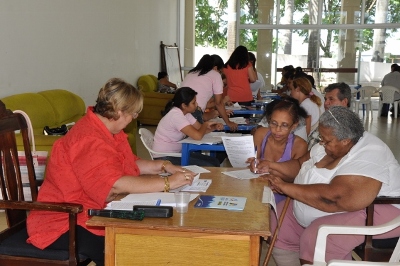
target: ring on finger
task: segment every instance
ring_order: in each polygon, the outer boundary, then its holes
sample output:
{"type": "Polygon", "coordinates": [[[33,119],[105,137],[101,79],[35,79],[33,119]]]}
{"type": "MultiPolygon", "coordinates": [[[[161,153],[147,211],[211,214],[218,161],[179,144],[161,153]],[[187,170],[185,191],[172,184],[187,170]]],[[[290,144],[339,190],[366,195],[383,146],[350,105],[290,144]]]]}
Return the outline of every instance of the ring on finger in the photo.
{"type": "Polygon", "coordinates": [[[187,174],[184,175],[186,180],[189,180],[190,178],[191,177],[187,174]]]}

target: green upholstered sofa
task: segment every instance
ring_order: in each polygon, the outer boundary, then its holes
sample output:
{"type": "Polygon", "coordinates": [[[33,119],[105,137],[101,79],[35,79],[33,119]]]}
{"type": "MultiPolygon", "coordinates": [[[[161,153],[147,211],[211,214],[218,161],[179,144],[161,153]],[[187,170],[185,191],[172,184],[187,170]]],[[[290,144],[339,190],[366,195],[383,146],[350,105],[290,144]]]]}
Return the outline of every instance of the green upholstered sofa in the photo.
{"type": "MultiPolygon", "coordinates": [[[[13,110],[21,110],[27,113],[32,123],[36,146],[36,150],[50,151],[55,140],[59,139],[61,136],[49,136],[43,134],[43,127],[48,126],[51,128],[78,121],[86,112],[86,107],[84,102],[80,96],[66,90],[58,89],[48,90],[35,93],[25,93],[8,96],[1,99],[5,105],[7,109],[13,110]]],[[[128,139],[134,153],[136,153],[136,136],[137,124],[134,119],[124,130],[128,135],[128,139]]],[[[22,147],[22,141],[17,139],[18,143],[16,144],[22,147]]]]}
{"type": "Polygon", "coordinates": [[[154,75],[149,74],[147,75],[140,76],[137,82],[138,89],[142,91],[144,95],[144,99],[143,108],[142,112],[139,114],[138,120],[141,124],[152,125],[157,125],[162,117],[161,112],[164,110],[167,103],[169,101],[173,98],[173,94],[162,93],[156,92],[158,80],[154,75]]]}

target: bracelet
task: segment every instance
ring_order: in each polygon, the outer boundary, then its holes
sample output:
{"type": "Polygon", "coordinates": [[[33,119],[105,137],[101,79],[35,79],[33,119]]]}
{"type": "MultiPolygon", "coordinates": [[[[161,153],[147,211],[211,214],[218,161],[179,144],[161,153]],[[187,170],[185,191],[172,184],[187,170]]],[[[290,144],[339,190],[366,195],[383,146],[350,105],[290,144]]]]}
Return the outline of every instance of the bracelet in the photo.
{"type": "Polygon", "coordinates": [[[171,164],[172,163],[168,160],[164,160],[162,164],[161,169],[162,172],[167,173],[166,169],[165,169],[167,164],[171,164]]]}
{"type": "Polygon", "coordinates": [[[166,178],[165,176],[164,181],[165,183],[164,188],[164,192],[169,192],[170,190],[170,184],[167,176],[166,178]]]}

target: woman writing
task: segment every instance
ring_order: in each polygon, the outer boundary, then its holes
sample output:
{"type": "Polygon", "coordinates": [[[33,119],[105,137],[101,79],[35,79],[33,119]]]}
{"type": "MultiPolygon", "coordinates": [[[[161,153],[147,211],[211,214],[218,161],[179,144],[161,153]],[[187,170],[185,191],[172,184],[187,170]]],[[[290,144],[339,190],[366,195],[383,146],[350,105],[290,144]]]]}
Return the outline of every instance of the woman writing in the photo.
{"type": "Polygon", "coordinates": [[[250,83],[257,81],[257,74],[254,69],[249,59],[248,51],[246,47],[242,46],[238,46],[233,52],[229,59],[225,65],[224,72],[225,76],[226,74],[228,90],[227,88],[227,94],[232,102],[238,102],[239,104],[249,106],[253,101],[253,97],[252,92],[250,87],[250,83]]]}
{"type": "MultiPolygon", "coordinates": [[[[265,161],[261,161],[253,171],[266,172],[272,173],[266,177],[270,182],[273,189],[294,199],[289,205],[273,251],[274,258],[279,266],[293,266],[312,262],[318,228],[321,224],[334,225],[365,225],[366,214],[364,209],[378,196],[400,196],[400,167],[389,148],[378,138],[364,130],[362,122],[357,114],[345,107],[333,106],[324,113],[320,118],[319,124],[320,142],[312,147],[311,151],[300,158],[280,163],[265,161]]],[[[326,261],[334,259],[344,259],[351,260],[351,251],[364,241],[364,236],[347,235],[330,236],[327,244],[326,261]]],[[[374,207],[374,224],[379,225],[389,221],[400,215],[400,210],[397,205],[379,204],[374,207]]],[[[390,232],[375,237],[380,239],[400,236],[400,227],[390,232]]],[[[271,228],[276,228],[276,219],[271,215],[271,228]]],[[[281,213],[283,206],[283,201],[277,205],[277,212],[281,213]]]]}
{"type": "MultiPolygon", "coordinates": [[[[100,90],[95,107],[88,107],[86,115],[76,123],[66,135],[55,142],[46,171],[46,177],[39,191],[38,201],[45,202],[71,202],[83,205],[83,212],[77,215],[77,233],[78,253],[91,259],[98,265],[104,265],[104,229],[87,228],[86,222],[89,218],[87,214],[87,209],[103,209],[111,201],[121,194],[166,191],[192,182],[195,174],[167,161],[153,161],[140,159],[133,154],[123,129],[134,119],[136,119],[143,106],[143,96],[135,87],[118,78],[112,78],[100,90]],[[159,177],[159,173],[169,172],[171,175],[165,179],[159,177]]],[[[27,242],[41,249],[49,248],[53,249],[68,250],[68,234],[69,227],[68,214],[39,211],[31,211],[27,220],[28,236],[27,242]]]]}
{"type": "MultiPolygon", "coordinates": [[[[293,131],[295,130],[301,117],[306,117],[307,115],[306,111],[298,105],[298,101],[292,98],[274,101],[268,104],[266,112],[267,113],[266,117],[268,122],[268,127],[262,127],[257,129],[253,137],[254,139],[254,143],[258,152],[256,157],[262,160],[266,160],[276,162],[283,162],[292,159],[297,159],[304,155],[307,151],[307,144],[301,137],[294,135],[293,131]]],[[[275,197],[277,203],[285,197],[278,194],[275,197]]]]}
{"type": "MultiPolygon", "coordinates": [[[[201,140],[205,134],[215,130],[223,130],[223,124],[209,121],[207,121],[201,124],[194,118],[192,114],[197,108],[196,95],[198,94],[194,90],[188,87],[182,87],[176,91],[173,99],[166,105],[164,117],[160,120],[155,133],[153,145],[153,149],[158,152],[175,153],[181,152],[182,148],[182,144],[177,142],[188,136],[196,140],[201,140]]],[[[189,164],[201,166],[212,166],[219,167],[220,163],[217,158],[201,154],[201,153],[192,152],[190,155],[189,164]]],[[[180,164],[181,158],[167,156],[160,159],[167,159],[176,164],[180,164]]]]}
{"type": "Polygon", "coordinates": [[[308,115],[306,119],[306,130],[308,137],[318,126],[318,120],[320,115],[320,111],[319,107],[321,106],[321,101],[312,91],[312,86],[309,80],[305,77],[295,77],[290,89],[291,89],[290,95],[299,101],[301,106],[307,111],[308,115]]]}

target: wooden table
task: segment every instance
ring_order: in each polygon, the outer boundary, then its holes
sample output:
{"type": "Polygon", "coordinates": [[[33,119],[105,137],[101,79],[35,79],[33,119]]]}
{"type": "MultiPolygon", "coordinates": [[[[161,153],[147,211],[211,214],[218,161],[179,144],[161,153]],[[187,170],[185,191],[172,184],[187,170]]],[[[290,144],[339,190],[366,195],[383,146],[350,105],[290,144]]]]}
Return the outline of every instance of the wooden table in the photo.
{"type": "Polygon", "coordinates": [[[268,182],[261,179],[239,180],[222,174],[221,171],[229,171],[235,168],[210,168],[211,173],[201,173],[201,179],[212,179],[212,183],[207,192],[201,194],[248,197],[244,211],[232,211],[212,209],[193,208],[196,199],[190,203],[188,213],[180,214],[175,211],[172,218],[146,218],[142,221],[134,221],[121,219],[98,217],[93,217],[87,222],[87,226],[96,226],[105,227],[105,262],[106,266],[115,265],[198,265],[204,266],[221,265],[248,265],[259,266],[261,238],[270,236],[269,225],[269,205],[261,203],[264,185],[268,182]]]}

